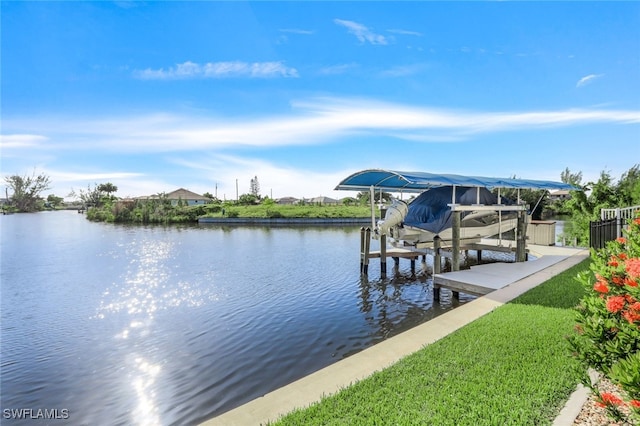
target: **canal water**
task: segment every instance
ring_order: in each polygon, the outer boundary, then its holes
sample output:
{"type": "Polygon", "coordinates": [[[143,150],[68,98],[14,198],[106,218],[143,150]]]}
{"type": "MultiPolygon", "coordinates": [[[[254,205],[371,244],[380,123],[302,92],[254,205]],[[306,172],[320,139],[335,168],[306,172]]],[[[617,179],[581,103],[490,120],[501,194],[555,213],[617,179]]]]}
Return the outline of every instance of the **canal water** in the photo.
{"type": "Polygon", "coordinates": [[[2,424],[32,424],[33,420],[11,420],[18,409],[31,418],[44,410],[65,419],[42,424],[175,425],[195,424],[222,413],[456,307],[458,303],[444,292],[442,301],[433,306],[431,281],[421,274],[412,277],[408,261],[401,261],[399,270],[391,279],[380,279],[379,261],[372,261],[369,280],[359,277],[359,227],[228,227],[213,225],[171,226],[125,226],[90,222],[74,211],[8,215],[0,217],[1,347],[1,394],[2,424]]]}

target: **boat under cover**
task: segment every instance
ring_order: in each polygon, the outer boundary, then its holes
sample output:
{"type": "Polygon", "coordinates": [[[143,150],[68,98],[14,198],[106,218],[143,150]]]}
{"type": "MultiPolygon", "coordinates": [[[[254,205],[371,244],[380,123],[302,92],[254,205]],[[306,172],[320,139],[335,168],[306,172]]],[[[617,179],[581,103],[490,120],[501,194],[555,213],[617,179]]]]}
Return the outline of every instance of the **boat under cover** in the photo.
{"type": "MultiPolygon", "coordinates": [[[[387,212],[384,220],[378,221],[376,229],[379,234],[385,233],[392,238],[391,243],[395,245],[414,245],[420,243],[432,242],[434,237],[438,236],[445,241],[452,240],[452,226],[453,212],[450,206],[453,200],[454,186],[443,186],[430,189],[422,193],[408,204],[403,201],[396,199],[387,212]]],[[[514,229],[517,225],[517,211],[504,211],[479,209],[461,212],[460,238],[465,239],[473,239],[492,236],[514,229]]],[[[497,196],[485,188],[477,187],[455,187],[455,204],[471,206],[514,205],[510,200],[503,198],[499,201],[497,196]]]]}

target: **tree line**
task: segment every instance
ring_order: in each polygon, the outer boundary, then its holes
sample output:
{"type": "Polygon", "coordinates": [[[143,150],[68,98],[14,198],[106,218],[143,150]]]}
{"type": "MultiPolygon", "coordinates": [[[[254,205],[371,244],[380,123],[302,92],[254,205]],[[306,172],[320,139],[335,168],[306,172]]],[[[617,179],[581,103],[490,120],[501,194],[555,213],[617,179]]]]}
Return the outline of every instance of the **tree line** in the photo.
{"type": "MultiPolygon", "coordinates": [[[[532,219],[562,215],[566,217],[563,237],[570,241],[576,241],[579,246],[587,246],[589,242],[589,222],[599,220],[601,209],[640,205],[640,164],[636,164],[623,174],[617,180],[607,171],[602,171],[596,182],[583,182],[582,172],[572,172],[567,168],[559,174],[561,181],[572,185],[577,189],[570,192],[570,198],[551,201],[546,190],[528,190],[520,191],[520,199],[530,206],[532,219]]],[[[111,219],[110,215],[121,216],[122,220],[133,217],[142,220],[156,218],[168,213],[170,205],[159,193],[156,201],[146,206],[134,204],[118,203],[115,194],[118,189],[116,185],[108,182],[89,186],[85,190],[71,191],[70,196],[77,199],[87,208],[94,207],[102,208],[100,215],[111,219]]],[[[51,187],[50,177],[43,173],[36,174],[34,170],[32,174],[5,176],[6,197],[3,209],[19,212],[31,212],[44,209],[47,205],[61,204],[62,198],[51,195],[45,199],[40,195],[51,187]]],[[[246,205],[273,203],[269,198],[260,196],[260,186],[256,175],[250,182],[250,193],[238,197],[237,204],[246,205]]],[[[369,202],[369,191],[364,191],[354,199],[347,200],[346,204],[361,204],[369,202]]],[[[511,190],[501,190],[502,197],[516,199],[516,192],[511,190]]],[[[381,196],[383,202],[390,202],[390,193],[376,194],[376,202],[381,196]]],[[[223,203],[206,192],[214,205],[223,203]]],[[[191,217],[190,212],[185,219],[191,217]]]]}

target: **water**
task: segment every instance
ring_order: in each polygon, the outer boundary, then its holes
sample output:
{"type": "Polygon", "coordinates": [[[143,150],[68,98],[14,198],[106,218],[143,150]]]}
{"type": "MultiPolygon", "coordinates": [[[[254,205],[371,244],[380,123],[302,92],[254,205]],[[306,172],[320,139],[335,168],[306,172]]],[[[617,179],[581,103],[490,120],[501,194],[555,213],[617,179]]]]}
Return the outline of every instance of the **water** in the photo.
{"type": "Polygon", "coordinates": [[[444,292],[442,301],[432,307],[432,283],[425,276],[411,277],[408,261],[401,261],[397,277],[380,280],[379,261],[372,261],[369,281],[359,275],[359,227],[303,227],[130,226],[91,223],[78,213],[69,211],[1,216],[1,405],[4,424],[31,424],[33,420],[10,420],[6,410],[14,409],[48,410],[70,418],[47,423],[144,425],[196,424],[262,395],[449,310],[459,304],[444,292]]]}

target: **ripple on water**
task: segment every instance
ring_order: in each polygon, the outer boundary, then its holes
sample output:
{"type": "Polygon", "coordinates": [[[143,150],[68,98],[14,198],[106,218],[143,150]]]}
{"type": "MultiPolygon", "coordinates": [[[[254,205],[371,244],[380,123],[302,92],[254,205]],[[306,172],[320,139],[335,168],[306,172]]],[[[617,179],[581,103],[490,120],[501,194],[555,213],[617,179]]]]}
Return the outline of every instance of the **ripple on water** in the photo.
{"type": "Polygon", "coordinates": [[[359,228],[171,227],[132,227],[90,223],[82,215],[63,213],[16,216],[2,225],[2,264],[0,269],[2,332],[2,396],[3,407],[69,408],[78,424],[101,424],[107,417],[110,424],[192,424],[228,410],[425,321],[460,304],[443,290],[441,303],[433,304],[431,281],[422,275],[412,276],[407,263],[387,279],[379,279],[379,261],[370,265],[370,279],[360,278],[358,260],[359,228]]]}

